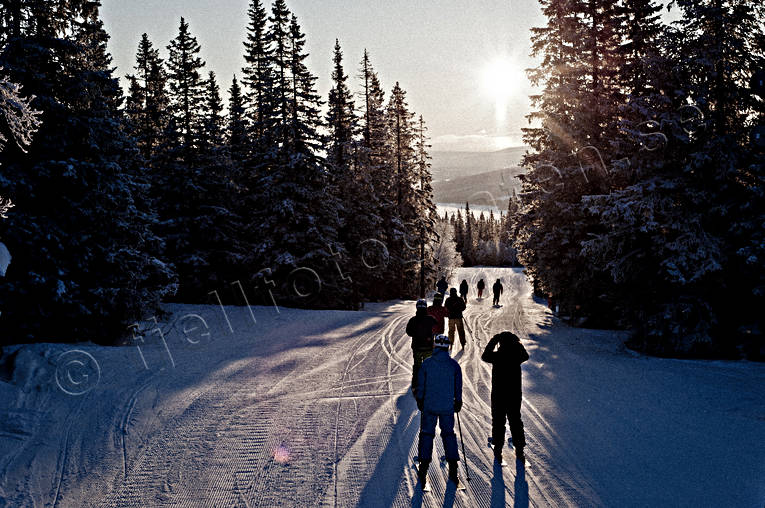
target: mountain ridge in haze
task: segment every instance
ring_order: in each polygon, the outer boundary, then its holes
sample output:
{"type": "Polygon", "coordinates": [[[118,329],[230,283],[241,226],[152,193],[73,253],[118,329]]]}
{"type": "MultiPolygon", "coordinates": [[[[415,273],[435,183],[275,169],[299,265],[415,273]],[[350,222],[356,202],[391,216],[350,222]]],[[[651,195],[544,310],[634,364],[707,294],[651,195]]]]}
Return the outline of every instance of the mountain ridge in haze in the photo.
{"type": "Polygon", "coordinates": [[[467,201],[471,203],[495,206],[501,210],[506,208],[509,195],[514,188],[517,192],[520,188],[520,183],[515,176],[523,171],[519,166],[522,157],[531,147],[521,146],[490,152],[435,151],[431,153],[432,160],[431,169],[433,180],[434,200],[438,203],[463,203],[467,201]]]}
{"type": "Polygon", "coordinates": [[[483,173],[489,171],[514,167],[519,165],[522,158],[526,151],[531,150],[530,147],[522,146],[518,147],[512,147],[501,150],[489,152],[461,151],[450,151],[436,150],[431,152],[431,171],[434,182],[483,173]]]}

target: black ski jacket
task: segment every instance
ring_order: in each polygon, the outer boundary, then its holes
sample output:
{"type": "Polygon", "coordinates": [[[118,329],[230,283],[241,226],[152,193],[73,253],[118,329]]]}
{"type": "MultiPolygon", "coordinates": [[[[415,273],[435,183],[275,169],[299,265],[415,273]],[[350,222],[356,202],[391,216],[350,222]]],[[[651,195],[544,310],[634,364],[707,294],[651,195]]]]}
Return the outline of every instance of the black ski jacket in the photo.
{"type": "Polygon", "coordinates": [[[493,293],[496,295],[501,295],[501,294],[503,291],[503,287],[501,283],[497,282],[495,282],[493,286],[493,293]]]}
{"type": "Polygon", "coordinates": [[[529,359],[528,353],[515,335],[509,332],[503,332],[494,336],[487,345],[481,357],[482,360],[493,365],[492,370],[492,390],[491,395],[492,399],[521,394],[522,390],[522,381],[521,364],[529,359]],[[495,351],[496,344],[500,344],[499,349],[495,351]]]}
{"type": "Polygon", "coordinates": [[[445,293],[448,288],[448,284],[445,279],[440,279],[436,285],[437,289],[441,294],[445,293]]]}
{"type": "Polygon", "coordinates": [[[482,290],[485,288],[485,284],[482,278],[477,284],[477,289],[482,290]]]}
{"type": "Polygon", "coordinates": [[[449,296],[446,300],[444,304],[448,311],[448,318],[462,318],[462,312],[465,310],[466,306],[464,301],[461,297],[457,296],[455,292],[449,296]]]}
{"type": "Polygon", "coordinates": [[[409,320],[407,324],[406,331],[407,335],[412,337],[411,347],[415,351],[431,351],[433,348],[433,329],[438,323],[436,319],[428,314],[426,309],[417,309],[416,315],[409,320]]]}
{"type": "Polygon", "coordinates": [[[468,282],[464,281],[460,284],[460,294],[465,295],[469,294],[468,293],[469,288],[467,283],[468,282]]]}

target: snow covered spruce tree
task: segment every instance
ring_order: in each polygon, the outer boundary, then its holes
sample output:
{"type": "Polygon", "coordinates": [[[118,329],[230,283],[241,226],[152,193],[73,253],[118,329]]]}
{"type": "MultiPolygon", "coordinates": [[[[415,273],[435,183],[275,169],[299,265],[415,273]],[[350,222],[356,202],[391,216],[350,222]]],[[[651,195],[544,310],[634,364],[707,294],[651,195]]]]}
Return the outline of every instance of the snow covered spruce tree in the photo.
{"type": "Polygon", "coordinates": [[[160,250],[161,243],[149,228],[149,217],[144,211],[135,175],[140,173],[136,147],[124,131],[123,120],[118,108],[123,96],[110,68],[111,60],[106,51],[107,36],[99,19],[99,2],[60,2],[41,10],[37,2],[21,1],[8,14],[16,17],[3,27],[12,27],[12,32],[4,34],[0,63],[13,81],[22,84],[26,92],[35,96],[31,106],[41,111],[42,126],[26,154],[9,146],[0,156],[3,172],[0,181],[0,194],[12,198],[17,208],[0,224],[3,239],[14,254],[14,265],[0,284],[0,307],[4,341],[81,340],[112,341],[126,334],[128,324],[156,310],[159,300],[173,291],[172,271],[152,254],[160,250]]]}
{"type": "MultiPolygon", "coordinates": [[[[252,130],[251,137],[253,145],[253,157],[257,159],[265,159],[273,145],[269,135],[275,117],[272,93],[274,74],[271,43],[272,39],[268,37],[268,15],[260,0],[252,0],[248,12],[248,23],[244,57],[246,64],[242,71],[244,76],[242,82],[246,91],[245,98],[246,110],[248,122],[252,130]]],[[[266,161],[260,160],[261,165],[266,161]]]]}
{"type": "MultiPolygon", "coordinates": [[[[265,285],[270,278],[264,281],[262,275],[269,275],[271,267],[264,265],[266,258],[261,255],[262,233],[260,228],[266,212],[262,205],[267,199],[263,181],[273,167],[277,150],[277,141],[275,137],[276,107],[273,94],[274,78],[274,63],[268,24],[269,16],[261,0],[252,0],[248,9],[248,20],[244,55],[245,65],[242,70],[242,89],[241,105],[244,117],[237,124],[246,130],[236,136],[240,138],[239,150],[232,147],[232,157],[238,167],[236,172],[238,210],[241,217],[246,218],[239,233],[242,244],[248,246],[248,254],[244,262],[242,279],[247,280],[254,277],[254,281],[259,288],[254,301],[267,305],[271,304],[265,285]]],[[[234,119],[235,96],[231,94],[230,121],[234,119]]],[[[236,140],[232,131],[230,137],[232,142],[236,140]]]]}
{"type": "MultiPolygon", "coordinates": [[[[420,235],[432,239],[434,235],[428,202],[432,202],[432,198],[424,193],[418,193],[417,187],[420,183],[420,171],[416,150],[417,136],[413,113],[406,102],[406,93],[397,82],[391,93],[385,112],[387,161],[383,168],[383,175],[387,184],[383,191],[394,206],[388,209],[389,217],[384,217],[384,222],[387,226],[386,237],[389,253],[389,269],[393,276],[394,285],[400,296],[416,297],[418,293],[418,277],[420,265],[420,235]]],[[[426,259],[426,271],[432,271],[432,258],[426,259]]]]}
{"type": "MultiPolygon", "coordinates": [[[[229,93],[228,114],[226,120],[226,128],[225,137],[234,174],[232,177],[237,186],[242,186],[241,175],[244,164],[247,159],[249,147],[248,128],[243,93],[235,75],[228,91],[229,93]]],[[[241,191],[241,187],[236,190],[238,195],[241,191]]]]}
{"type": "Polygon", "coordinates": [[[136,56],[135,74],[127,76],[130,85],[125,109],[129,121],[130,133],[135,138],[145,162],[150,165],[163,138],[169,119],[169,99],[166,88],[167,76],[163,61],[145,32],[141,38],[136,56]]]}
{"type": "MultiPolygon", "coordinates": [[[[491,210],[488,218],[481,212],[477,221],[474,217],[470,220],[470,235],[473,239],[472,246],[470,250],[471,260],[471,265],[507,266],[517,266],[517,259],[512,243],[515,234],[505,228],[510,228],[510,224],[505,217],[495,218],[491,210]]],[[[467,221],[463,220],[461,210],[458,210],[452,217],[449,222],[451,228],[455,251],[460,252],[460,259],[464,258],[465,247],[467,243],[468,227],[467,221]]],[[[469,208],[469,203],[466,203],[466,216],[470,217],[473,215],[469,208]]]]}
{"type": "Polygon", "coordinates": [[[658,38],[662,54],[650,56],[654,64],[647,74],[646,94],[638,102],[643,123],[626,130],[632,144],[643,143],[639,152],[630,161],[635,170],[631,181],[608,199],[591,199],[591,208],[611,226],[608,233],[592,240],[586,247],[599,257],[607,256],[616,280],[643,298],[631,306],[637,330],[633,345],[653,353],[664,355],[737,355],[736,347],[750,345],[761,328],[756,309],[763,304],[762,240],[763,205],[762,198],[762,153],[750,144],[750,133],[763,109],[762,99],[751,92],[749,79],[763,64],[762,8],[743,2],[679,2],[684,18],[658,38]]]}
{"type": "Polygon", "coordinates": [[[199,288],[207,295],[216,288],[244,279],[247,275],[245,266],[249,248],[246,239],[240,237],[239,233],[244,227],[244,222],[241,218],[238,197],[238,179],[241,170],[234,162],[226,136],[226,120],[223,114],[224,109],[214,71],[210,71],[204,84],[205,88],[199,139],[198,165],[200,166],[203,181],[199,185],[207,195],[199,198],[202,223],[198,225],[200,235],[193,241],[202,250],[208,253],[208,261],[211,268],[206,276],[206,288],[199,288]]]}
{"type": "Polygon", "coordinates": [[[423,117],[419,115],[414,128],[415,138],[414,142],[415,158],[415,177],[413,203],[415,210],[414,219],[410,222],[417,237],[416,239],[419,249],[419,297],[424,299],[426,288],[434,287],[438,276],[438,269],[432,247],[438,240],[436,229],[437,211],[433,196],[430,156],[427,149],[431,147],[428,143],[427,130],[423,117]]]}
{"type": "Polygon", "coordinates": [[[517,219],[518,234],[516,241],[520,259],[539,290],[557,295],[564,309],[580,308],[593,315],[608,315],[600,298],[611,285],[605,269],[591,262],[582,252],[582,243],[602,228],[582,203],[582,196],[609,192],[603,161],[611,160],[613,140],[619,134],[616,128],[621,89],[617,74],[621,59],[616,57],[620,41],[617,31],[621,18],[612,5],[550,0],[542,3],[549,23],[544,27],[531,29],[533,54],[543,57],[540,66],[530,72],[531,83],[542,87],[542,93],[531,97],[535,110],[528,117],[533,126],[524,130],[524,140],[535,150],[523,159],[528,172],[522,176],[524,205],[517,219]]]}
{"type": "Polygon", "coordinates": [[[469,206],[469,202],[466,202],[465,209],[465,215],[464,230],[462,240],[462,248],[461,253],[465,262],[465,266],[474,266],[474,261],[475,249],[474,218],[469,206]]]}
{"type": "MultiPolygon", "coordinates": [[[[687,95],[708,117],[707,128],[698,134],[681,168],[687,179],[684,189],[690,209],[701,218],[696,224],[690,221],[679,237],[670,246],[677,256],[674,265],[666,265],[679,284],[691,286],[690,292],[697,300],[692,311],[704,312],[704,307],[710,307],[710,348],[726,352],[744,342],[762,340],[763,324],[760,310],[765,302],[765,154],[753,144],[752,130],[763,123],[765,99],[761,90],[757,96],[752,89],[752,76],[765,68],[765,6],[757,2],[680,0],[679,4],[683,11],[683,33],[688,36],[680,62],[682,75],[691,77],[687,95]],[[700,236],[709,239],[701,262],[694,262],[698,256],[695,245],[700,236]],[[743,300],[742,305],[731,305],[738,296],[743,300]]],[[[698,328],[691,322],[686,325],[694,332],[698,328]]],[[[700,332],[699,339],[706,339],[700,332]]]]}
{"type": "Polygon", "coordinates": [[[745,295],[746,305],[762,305],[763,270],[757,261],[761,256],[762,193],[762,154],[750,146],[749,134],[762,110],[762,101],[748,88],[750,77],[763,63],[762,9],[746,2],[678,1],[684,17],[674,28],[659,25],[657,4],[649,1],[624,1],[619,16],[624,24],[616,32],[603,23],[601,11],[565,2],[547,2],[548,27],[535,31],[534,48],[546,58],[531,76],[547,88],[535,100],[540,127],[526,130],[527,140],[537,151],[527,159],[530,169],[524,179],[523,208],[518,217],[520,251],[524,262],[543,290],[553,292],[565,308],[580,304],[585,314],[608,313],[635,326],[634,346],[661,355],[728,355],[758,327],[754,314],[729,305],[737,295],[745,295]],[[591,71],[583,78],[567,71],[588,65],[591,71]],[[601,55],[605,68],[596,68],[594,54],[601,55]],[[569,128],[578,125],[578,118],[588,119],[583,130],[569,128]],[[584,142],[595,145],[599,151],[585,152],[584,142]],[[572,146],[578,165],[570,164],[572,146]]]}
{"type": "Polygon", "coordinates": [[[461,267],[463,263],[461,255],[456,249],[456,243],[454,237],[454,226],[450,219],[442,218],[437,218],[435,226],[435,231],[438,236],[438,239],[433,246],[433,255],[435,267],[437,268],[439,275],[445,275],[447,280],[450,280],[457,268],[461,267]]]}
{"type": "Polygon", "coordinates": [[[320,132],[322,121],[320,114],[321,100],[315,90],[315,78],[306,67],[305,38],[295,17],[291,15],[283,0],[273,2],[268,32],[264,35],[264,47],[269,48],[267,54],[269,87],[263,100],[266,110],[260,121],[266,122],[261,139],[265,145],[260,148],[265,164],[258,172],[257,188],[261,193],[257,209],[253,210],[253,227],[260,240],[254,251],[254,265],[268,269],[276,286],[274,293],[278,301],[299,306],[324,307],[346,306],[350,292],[347,280],[343,280],[339,268],[343,266],[344,251],[337,241],[338,229],[338,201],[331,191],[331,181],[326,161],[320,153],[325,141],[320,132]]]}
{"type": "Polygon", "coordinates": [[[360,300],[397,297],[414,291],[415,283],[404,290],[403,276],[415,281],[416,272],[402,274],[405,258],[417,265],[419,244],[408,236],[406,221],[414,219],[418,202],[415,196],[419,178],[416,174],[411,116],[405,105],[396,112],[406,117],[406,134],[401,137],[402,173],[395,173],[390,117],[378,79],[366,53],[362,62],[363,102],[358,119],[348,85],[339,44],[335,48],[333,73],[326,122],[320,117],[321,101],[315,94],[315,78],[305,66],[305,36],[283,0],[272,2],[269,16],[260,0],[252,0],[249,6],[243,84],[245,122],[248,126],[249,150],[244,158],[238,186],[242,213],[250,219],[242,234],[253,246],[247,265],[252,268],[256,285],[270,280],[279,285],[274,292],[280,301],[294,305],[358,307],[360,300]],[[390,182],[392,175],[401,174],[401,195],[390,182]],[[405,240],[414,246],[407,250],[405,240]]]}
{"type": "Polygon", "coordinates": [[[158,146],[153,159],[152,190],[160,225],[159,229],[166,240],[166,257],[175,265],[179,278],[179,289],[175,299],[186,302],[208,302],[210,292],[218,289],[233,277],[239,276],[235,269],[243,260],[237,234],[240,223],[237,219],[236,202],[231,199],[234,189],[230,175],[230,164],[225,148],[223,110],[218,86],[213,73],[205,81],[200,74],[205,64],[199,56],[201,48],[185,20],[181,18],[177,37],[169,44],[168,72],[167,77],[171,115],[164,133],[164,143],[158,146]]]}
{"type": "Polygon", "coordinates": [[[452,218],[454,230],[455,249],[462,256],[462,251],[464,247],[464,242],[465,234],[464,230],[465,226],[462,216],[461,211],[458,209],[456,213],[452,218]]]}
{"type": "Polygon", "coordinates": [[[386,119],[385,96],[377,74],[372,65],[369,53],[365,50],[360,65],[358,77],[361,85],[361,110],[361,139],[358,153],[360,177],[368,181],[375,191],[376,211],[380,216],[381,224],[369,238],[364,239],[361,250],[362,260],[371,278],[369,289],[371,299],[386,299],[400,296],[395,285],[390,283],[396,276],[391,254],[394,239],[404,237],[404,226],[396,214],[396,204],[390,191],[390,181],[386,172],[391,160],[389,149],[386,119]]]}
{"type": "Polygon", "coordinates": [[[375,298],[383,281],[381,271],[371,268],[374,264],[365,259],[365,249],[376,236],[383,221],[380,214],[381,206],[373,176],[364,162],[368,160],[369,151],[359,139],[360,128],[352,94],[347,84],[348,77],[344,71],[340,43],[336,40],[333,57],[332,87],[329,93],[327,123],[329,130],[327,158],[334,191],[340,200],[338,241],[342,244],[347,254],[345,267],[351,279],[353,307],[358,307],[363,299],[375,298]]]}
{"type": "Polygon", "coordinates": [[[514,245],[517,234],[517,216],[521,208],[522,204],[520,199],[517,195],[514,188],[509,198],[507,212],[499,221],[498,232],[500,248],[500,252],[499,257],[501,266],[519,266],[518,256],[517,251],[514,245]]]}

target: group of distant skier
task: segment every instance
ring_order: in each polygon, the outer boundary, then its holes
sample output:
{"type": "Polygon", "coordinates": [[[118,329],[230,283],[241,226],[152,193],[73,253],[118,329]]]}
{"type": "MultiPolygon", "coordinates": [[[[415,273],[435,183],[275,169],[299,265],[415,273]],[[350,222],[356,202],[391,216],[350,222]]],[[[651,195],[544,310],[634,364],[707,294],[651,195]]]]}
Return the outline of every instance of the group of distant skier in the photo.
{"type": "MultiPolygon", "coordinates": [[[[494,298],[493,299],[493,306],[499,306],[499,300],[504,289],[500,279],[497,279],[492,288],[494,298]]],[[[466,280],[464,278],[459,285],[459,294],[463,301],[467,304],[467,297],[469,290],[469,286],[466,280]]],[[[437,290],[443,295],[446,291],[448,284],[443,275],[436,285],[437,290]]],[[[485,287],[485,283],[483,279],[480,279],[477,284],[478,300],[482,299],[485,287]]],[[[451,291],[457,291],[453,287],[451,291]]]]}
{"type": "MultiPolygon", "coordinates": [[[[412,389],[421,417],[418,451],[418,479],[422,490],[428,490],[427,473],[431,461],[436,423],[440,426],[446,460],[449,466],[448,479],[461,489],[457,466],[459,459],[456,435],[454,431],[455,413],[459,424],[459,413],[462,407],[462,371],[459,363],[449,356],[457,332],[463,350],[467,343],[463,318],[467,303],[468,285],[466,280],[461,281],[459,297],[456,288],[449,289],[449,298],[444,299],[448,284],[444,276],[437,283],[431,307],[424,298],[416,301],[416,315],[407,322],[406,332],[412,339],[413,362],[412,389]],[[448,335],[444,334],[444,318],[449,318],[448,335]]],[[[522,390],[520,365],[530,358],[516,335],[506,330],[493,336],[484,349],[481,359],[492,365],[491,411],[492,415],[492,434],[490,440],[496,461],[503,466],[502,452],[505,436],[505,421],[509,420],[516,458],[525,462],[524,448],[525,439],[521,413],[522,390]]],[[[498,278],[493,287],[494,305],[498,306],[503,287],[498,278]]],[[[477,285],[479,300],[486,285],[482,278],[477,285]]]]}

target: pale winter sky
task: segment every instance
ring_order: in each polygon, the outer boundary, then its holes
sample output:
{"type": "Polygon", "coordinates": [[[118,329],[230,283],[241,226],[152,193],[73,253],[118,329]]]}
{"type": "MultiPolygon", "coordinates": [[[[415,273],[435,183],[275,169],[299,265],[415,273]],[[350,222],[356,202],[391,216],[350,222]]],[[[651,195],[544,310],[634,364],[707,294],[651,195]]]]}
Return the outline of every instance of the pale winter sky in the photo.
{"type": "MultiPolygon", "coordinates": [[[[288,6],[297,16],[307,38],[311,71],[319,77],[318,88],[325,100],[330,87],[332,49],[336,38],[340,38],[347,73],[352,76],[352,90],[358,90],[357,70],[366,47],[387,93],[398,80],[407,92],[409,106],[424,117],[435,149],[462,150],[494,150],[520,144],[520,128],[525,124],[530,88],[522,69],[531,65],[529,28],[544,23],[537,1],[530,0],[287,0],[288,6]]],[[[177,33],[180,17],[184,16],[201,45],[207,68],[215,71],[222,89],[227,91],[234,73],[241,77],[243,46],[249,0],[103,0],[102,15],[111,38],[110,49],[120,78],[131,71],[141,33],[145,32],[166,57],[166,46],[177,33]]]]}
{"type": "MultiPolygon", "coordinates": [[[[365,47],[387,93],[398,80],[406,91],[411,109],[423,116],[429,128],[434,150],[467,150],[490,151],[522,144],[520,128],[526,125],[525,115],[529,112],[528,96],[532,90],[522,69],[536,65],[530,57],[530,27],[543,25],[545,21],[537,0],[287,0],[288,7],[296,14],[307,37],[307,48],[310,53],[309,68],[319,77],[318,88],[325,100],[330,87],[332,54],[335,38],[339,38],[344,54],[345,72],[352,77],[352,90],[358,91],[357,71],[365,47]]],[[[102,15],[111,38],[110,47],[119,77],[131,72],[140,35],[145,32],[165,58],[167,43],[177,34],[180,17],[185,17],[201,46],[207,70],[214,70],[225,97],[234,74],[241,76],[242,58],[249,0],[103,0],[102,15]]],[[[270,0],[264,3],[270,10],[270,0]]]]}

